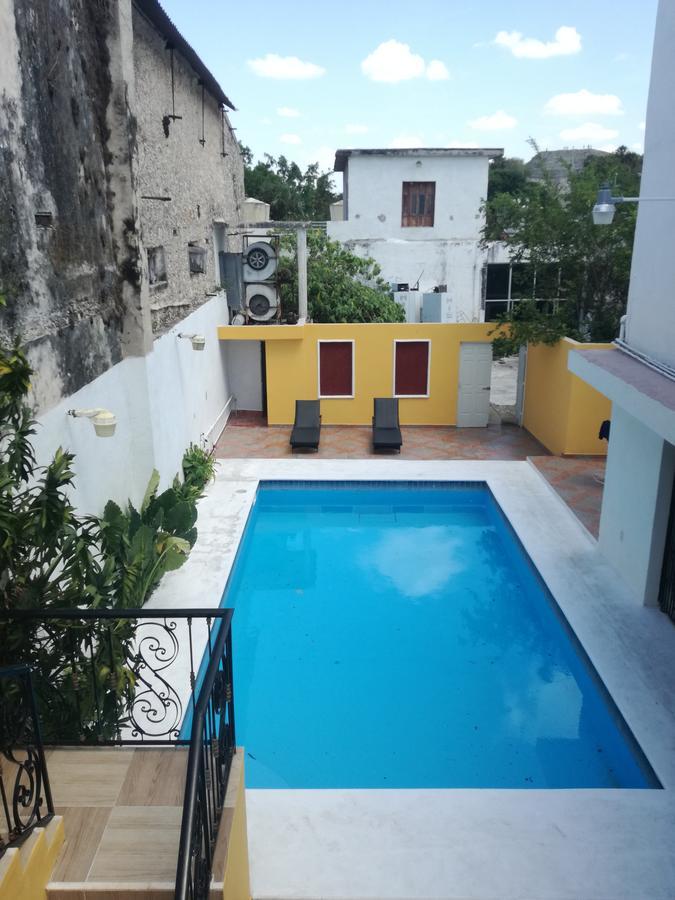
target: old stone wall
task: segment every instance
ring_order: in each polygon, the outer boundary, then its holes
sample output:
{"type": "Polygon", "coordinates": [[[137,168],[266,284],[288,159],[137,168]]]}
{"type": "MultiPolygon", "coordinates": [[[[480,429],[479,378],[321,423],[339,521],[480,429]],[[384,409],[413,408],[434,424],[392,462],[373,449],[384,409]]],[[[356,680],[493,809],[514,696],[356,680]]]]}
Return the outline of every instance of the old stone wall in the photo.
{"type": "Polygon", "coordinates": [[[4,340],[20,334],[36,372],[32,387],[37,411],[45,410],[89,382],[123,357],[126,343],[136,353],[143,344],[136,333],[143,323],[128,324],[130,308],[142,309],[142,280],[133,197],[134,126],[127,104],[124,65],[110,55],[119,51],[125,0],[0,0],[0,30],[3,46],[0,61],[0,290],[6,306],[0,312],[0,331],[4,340]],[[110,111],[114,106],[116,127],[124,130],[123,153],[110,140],[110,111]]]}
{"type": "Polygon", "coordinates": [[[216,99],[205,89],[202,121],[202,90],[197,74],[178,52],[174,51],[174,98],[172,102],[171,57],[166,40],[135,6],[133,16],[133,46],[136,89],[138,188],[142,242],[146,251],[162,246],[166,278],[149,287],[153,331],[156,337],[206,301],[218,282],[216,249],[232,250],[240,248],[239,238],[231,233],[240,219],[242,202],[244,198],[243,165],[236,138],[216,99]],[[204,251],[204,274],[190,272],[189,244],[204,251]]]}

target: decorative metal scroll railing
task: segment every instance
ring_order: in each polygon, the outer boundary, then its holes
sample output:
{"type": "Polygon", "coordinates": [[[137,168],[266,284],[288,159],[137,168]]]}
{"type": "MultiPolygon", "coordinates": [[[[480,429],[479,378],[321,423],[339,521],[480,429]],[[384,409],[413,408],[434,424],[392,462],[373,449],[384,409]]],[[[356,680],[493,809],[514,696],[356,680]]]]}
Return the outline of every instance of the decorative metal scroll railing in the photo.
{"type": "Polygon", "coordinates": [[[10,847],[22,843],[37,825],[44,826],[54,815],[53,805],[29,668],[21,665],[0,668],[0,790],[2,809],[0,824],[0,856],[10,847]]]}
{"type": "Polygon", "coordinates": [[[235,729],[232,660],[231,625],[232,611],[228,609],[229,617],[224,618],[216,634],[210,660],[202,681],[193,713],[175,890],[175,900],[207,900],[209,895],[214,854],[232,760],[235,752],[235,729]]]}
{"type": "Polygon", "coordinates": [[[219,609],[87,609],[17,610],[0,612],[0,654],[9,661],[26,665],[31,668],[36,704],[45,745],[92,745],[188,744],[190,740],[187,724],[196,706],[199,683],[211,660],[220,622],[231,618],[231,610],[219,609]]]}

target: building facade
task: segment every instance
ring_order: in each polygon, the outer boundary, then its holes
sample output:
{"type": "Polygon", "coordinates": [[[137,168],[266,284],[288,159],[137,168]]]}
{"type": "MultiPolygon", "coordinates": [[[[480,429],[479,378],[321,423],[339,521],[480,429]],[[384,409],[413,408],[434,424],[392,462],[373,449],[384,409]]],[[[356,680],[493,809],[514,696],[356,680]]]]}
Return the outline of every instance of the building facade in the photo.
{"type": "Polygon", "coordinates": [[[481,245],[484,216],[482,206],[487,195],[489,160],[502,155],[503,149],[424,149],[405,150],[337,150],[334,170],[343,173],[343,221],[329,221],[327,228],[330,237],[341,241],[359,254],[372,256],[381,267],[383,277],[396,289],[448,293],[450,310],[456,311],[455,321],[483,321],[483,274],[487,251],[481,245]]]}
{"type": "Polygon", "coordinates": [[[599,538],[600,548],[645,605],[658,605],[675,618],[675,523],[673,486],[675,474],[675,304],[672,297],[675,280],[675,259],[672,252],[672,237],[675,232],[675,173],[672,166],[672,149],[675,144],[675,120],[672,115],[672,98],[675,91],[675,68],[672,51],[675,40],[675,7],[666,0],[661,0],[658,10],[646,125],[644,158],[625,329],[613,350],[569,354],[569,369],[612,400],[612,417],[599,538]]]}
{"type": "Polygon", "coordinates": [[[157,0],[103,0],[85,4],[71,0],[0,0],[0,28],[6,50],[0,61],[0,265],[0,332],[5,342],[20,336],[33,368],[31,402],[41,422],[35,440],[39,464],[47,461],[59,445],[76,452],[77,504],[88,512],[97,512],[108,498],[138,500],[154,466],[165,483],[179,470],[183,449],[192,441],[212,441],[229,415],[228,362],[215,337],[215,326],[228,318],[218,253],[241,247],[236,233],[243,199],[243,162],[227,113],[234,107],[205,65],[176,29],[157,0]],[[73,407],[109,408],[118,420],[116,435],[110,440],[96,440],[89,424],[65,415],[73,407]],[[177,338],[180,332],[205,331],[206,351],[195,355],[189,341],[177,338]]]}

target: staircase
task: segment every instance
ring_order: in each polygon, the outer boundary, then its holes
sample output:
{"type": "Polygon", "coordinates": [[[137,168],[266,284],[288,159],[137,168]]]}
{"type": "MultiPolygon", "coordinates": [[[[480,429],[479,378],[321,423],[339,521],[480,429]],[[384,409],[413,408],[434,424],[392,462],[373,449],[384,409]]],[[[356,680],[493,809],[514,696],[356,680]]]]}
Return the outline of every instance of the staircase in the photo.
{"type": "MultiPolygon", "coordinates": [[[[46,889],[47,900],[173,900],[174,894],[188,752],[186,747],[128,749],[124,748],[56,749],[47,752],[47,762],[56,815],[63,817],[65,839],[46,889]]],[[[234,813],[243,775],[243,756],[240,751],[233,760],[214,859],[210,898],[223,897],[223,884],[233,832],[234,813]]]]}

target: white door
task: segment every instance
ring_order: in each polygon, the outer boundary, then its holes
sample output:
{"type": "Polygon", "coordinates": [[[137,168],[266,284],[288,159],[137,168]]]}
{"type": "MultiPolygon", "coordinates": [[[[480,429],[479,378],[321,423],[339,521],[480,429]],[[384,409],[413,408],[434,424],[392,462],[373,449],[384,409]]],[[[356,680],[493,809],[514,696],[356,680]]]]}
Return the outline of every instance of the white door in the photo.
{"type": "Polygon", "coordinates": [[[492,343],[461,342],[460,349],[459,382],[457,416],[457,427],[484,427],[488,424],[492,357],[492,343]]]}

